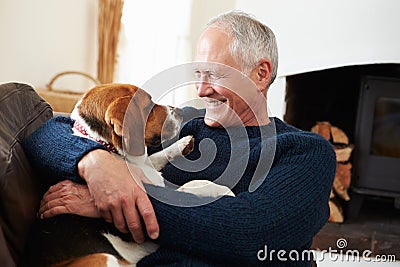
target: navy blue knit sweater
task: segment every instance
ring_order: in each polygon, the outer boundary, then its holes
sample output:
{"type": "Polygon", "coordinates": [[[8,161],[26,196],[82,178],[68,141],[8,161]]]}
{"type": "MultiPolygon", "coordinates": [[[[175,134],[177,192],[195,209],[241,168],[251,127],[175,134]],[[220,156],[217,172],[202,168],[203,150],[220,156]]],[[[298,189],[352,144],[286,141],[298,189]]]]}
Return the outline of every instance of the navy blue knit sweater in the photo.
{"type": "MultiPolygon", "coordinates": [[[[335,154],[329,142],[318,135],[296,129],[273,117],[271,125],[259,127],[248,127],[244,130],[234,129],[228,130],[206,127],[202,118],[195,118],[185,124],[181,131],[180,136],[191,134],[195,137],[195,150],[187,157],[193,164],[182,159],[167,165],[162,172],[167,181],[180,185],[190,180],[199,179],[218,180],[218,182],[230,186],[237,197],[223,197],[211,203],[195,207],[182,207],[166,203],[153,195],[163,195],[167,192],[176,199],[197,199],[191,195],[153,186],[147,187],[160,227],[160,235],[157,241],[161,246],[159,250],[140,261],[139,266],[310,266],[309,261],[290,261],[303,251],[309,249],[313,238],[324,225],[329,217],[328,201],[336,166],[335,154]],[[278,250],[284,250],[286,254],[278,258],[277,254],[278,250]]],[[[71,126],[73,122],[70,118],[57,117],[47,122],[29,137],[23,145],[34,167],[42,177],[53,178],[53,183],[66,179],[83,182],[77,171],[77,163],[88,151],[105,148],[90,140],[72,135],[71,126]]]]}

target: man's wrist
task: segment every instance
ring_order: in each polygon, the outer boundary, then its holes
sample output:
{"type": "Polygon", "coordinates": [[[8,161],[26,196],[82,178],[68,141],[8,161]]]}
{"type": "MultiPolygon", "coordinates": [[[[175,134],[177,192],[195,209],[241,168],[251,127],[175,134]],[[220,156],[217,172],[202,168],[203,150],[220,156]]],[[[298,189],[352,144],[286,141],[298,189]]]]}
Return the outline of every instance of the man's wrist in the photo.
{"type": "Polygon", "coordinates": [[[108,156],[110,153],[105,150],[100,149],[96,149],[91,151],[84,156],[82,158],[78,163],[78,175],[88,183],[89,182],[91,170],[93,171],[96,167],[96,163],[98,163],[99,159],[103,157],[108,156]]]}

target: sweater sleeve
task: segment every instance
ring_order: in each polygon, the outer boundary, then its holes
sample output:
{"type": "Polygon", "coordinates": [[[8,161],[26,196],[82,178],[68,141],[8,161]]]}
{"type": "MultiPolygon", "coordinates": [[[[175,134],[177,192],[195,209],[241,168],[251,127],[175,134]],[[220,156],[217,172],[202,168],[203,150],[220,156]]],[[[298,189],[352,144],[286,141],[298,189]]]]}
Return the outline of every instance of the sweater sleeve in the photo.
{"type": "Polygon", "coordinates": [[[72,126],[74,121],[68,117],[56,117],[51,119],[41,126],[26,139],[23,144],[24,150],[37,174],[48,183],[53,184],[63,180],[68,179],[80,183],[84,183],[84,180],[79,176],[77,166],[81,158],[89,152],[96,149],[105,149],[105,147],[98,143],[91,140],[73,135],[72,126]]]}
{"type": "MultiPolygon", "coordinates": [[[[79,176],[77,166],[82,157],[91,151],[97,149],[106,149],[103,145],[89,139],[80,137],[73,135],[72,127],[74,122],[70,117],[63,117],[59,116],[51,119],[45,123],[34,132],[24,141],[23,145],[25,152],[29,159],[34,169],[43,180],[51,184],[67,179],[80,183],[85,183],[83,179],[79,176]]],[[[184,116],[184,121],[188,121],[193,118],[203,115],[205,111],[189,107],[183,108],[184,116]]]]}
{"type": "MultiPolygon", "coordinates": [[[[287,135],[280,137],[285,145],[276,150],[276,161],[261,186],[253,192],[243,192],[234,197],[223,197],[218,200],[206,205],[195,207],[182,207],[169,205],[155,199],[151,199],[160,225],[160,232],[159,243],[172,251],[176,250],[206,258],[213,261],[235,264],[261,264],[257,257],[257,252],[267,246],[269,251],[283,249],[288,252],[292,249],[298,250],[307,249],[316,233],[323,227],[329,216],[329,210],[328,201],[336,166],[335,156],[332,147],[327,141],[312,134],[298,133],[296,139],[287,135]]],[[[177,198],[182,197],[179,192],[174,192],[177,198]]]]}

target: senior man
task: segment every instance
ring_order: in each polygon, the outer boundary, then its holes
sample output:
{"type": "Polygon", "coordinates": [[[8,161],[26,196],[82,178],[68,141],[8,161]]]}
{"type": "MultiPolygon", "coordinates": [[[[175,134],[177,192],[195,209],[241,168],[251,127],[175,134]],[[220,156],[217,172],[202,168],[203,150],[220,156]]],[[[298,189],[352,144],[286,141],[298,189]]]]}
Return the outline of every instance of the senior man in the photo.
{"type": "MultiPolygon", "coordinates": [[[[30,137],[24,146],[34,165],[45,176],[54,178],[54,184],[44,196],[40,212],[42,219],[65,213],[72,213],[84,216],[104,218],[107,222],[113,222],[120,231],[130,232],[135,240],[140,243],[148,236],[160,245],[160,249],[139,262],[137,266],[255,266],[259,265],[276,266],[310,266],[310,259],[288,258],[290,251],[301,252],[309,249],[313,238],[327,221],[329,214],[328,201],[336,166],[335,155],[330,144],[320,136],[299,130],[275,118],[268,116],[266,96],[269,87],[276,77],[278,61],[277,44],[273,33],[268,27],[252,17],[242,12],[228,12],[211,20],[199,39],[196,52],[196,61],[203,63],[195,65],[197,94],[206,101],[205,115],[200,118],[196,115],[182,127],[181,135],[191,134],[196,138],[195,149],[185,160],[194,161],[203,157],[200,142],[204,140],[212,140],[215,149],[212,162],[204,169],[194,172],[180,168],[175,164],[168,164],[162,171],[164,177],[170,182],[180,185],[190,180],[203,179],[214,181],[222,176],[229,164],[238,165],[245,156],[245,163],[243,172],[230,172],[223,181],[230,177],[235,181],[229,184],[236,197],[225,196],[201,205],[186,207],[167,203],[149,193],[167,189],[146,185],[147,193],[135,179],[144,178],[143,173],[135,167],[128,168],[124,161],[112,155],[98,144],[73,136],[69,128],[73,122],[68,119],[52,119],[30,137]],[[266,253],[279,250],[286,251],[286,259],[266,253]],[[248,151],[240,156],[234,148],[246,146],[248,151]],[[267,155],[271,162],[263,162],[263,153],[267,155]],[[271,133],[271,128],[276,133],[272,136],[264,136],[265,132],[271,133]],[[46,152],[40,149],[45,144],[46,152]]],[[[186,113],[203,114],[192,109],[185,109],[186,113]]],[[[180,192],[175,192],[170,196],[179,198],[180,192]]]]}

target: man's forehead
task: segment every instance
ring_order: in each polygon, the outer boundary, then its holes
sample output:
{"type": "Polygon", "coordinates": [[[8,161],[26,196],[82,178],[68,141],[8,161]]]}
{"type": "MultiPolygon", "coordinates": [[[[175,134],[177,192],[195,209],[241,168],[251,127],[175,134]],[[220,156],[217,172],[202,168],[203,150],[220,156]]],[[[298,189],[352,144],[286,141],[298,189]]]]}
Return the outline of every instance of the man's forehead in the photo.
{"type": "Polygon", "coordinates": [[[204,30],[199,39],[197,43],[197,52],[200,54],[204,53],[208,53],[216,51],[219,53],[230,49],[229,48],[232,38],[223,31],[220,29],[216,27],[209,27],[204,30]]]}
{"type": "Polygon", "coordinates": [[[193,70],[207,73],[217,73],[224,72],[233,71],[233,68],[229,66],[222,64],[214,62],[198,62],[193,65],[193,70]]]}

